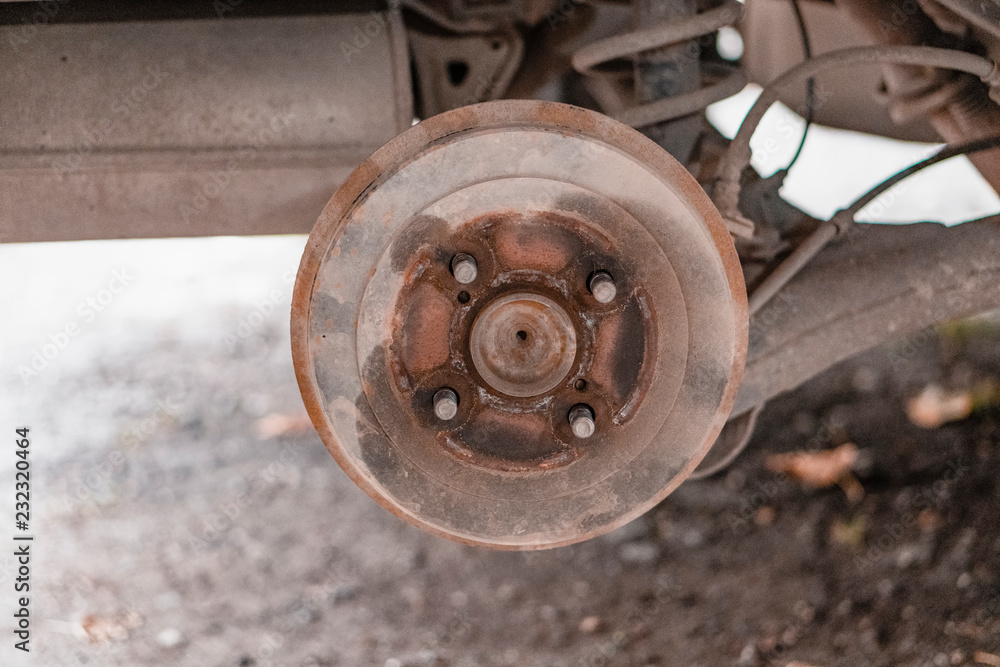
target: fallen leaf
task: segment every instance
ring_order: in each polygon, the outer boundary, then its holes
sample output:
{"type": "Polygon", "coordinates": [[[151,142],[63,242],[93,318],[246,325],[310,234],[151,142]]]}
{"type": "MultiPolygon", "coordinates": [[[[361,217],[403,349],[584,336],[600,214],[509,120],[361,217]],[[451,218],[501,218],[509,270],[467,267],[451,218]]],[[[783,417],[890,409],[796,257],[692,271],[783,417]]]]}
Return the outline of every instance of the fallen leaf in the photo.
{"type": "Polygon", "coordinates": [[[311,421],[306,413],[296,413],[291,415],[271,414],[258,420],[255,425],[258,437],[262,439],[268,439],[287,434],[299,434],[308,432],[312,427],[311,421]]]}
{"type": "Polygon", "coordinates": [[[80,624],[90,642],[97,643],[112,641],[122,641],[128,638],[128,631],[142,625],[144,620],[136,611],[102,616],[88,614],[82,619],[80,624]]]}
{"type": "Polygon", "coordinates": [[[1000,667],[1000,656],[980,651],[976,651],[973,656],[974,661],[979,664],[989,665],[993,667],[1000,667]]]}
{"type": "Polygon", "coordinates": [[[841,482],[850,472],[853,465],[857,460],[858,452],[854,444],[846,443],[834,449],[812,452],[799,452],[769,456],[766,461],[766,465],[769,470],[787,474],[808,486],[816,488],[825,488],[841,482]]]}
{"type": "Polygon", "coordinates": [[[928,385],[918,396],[908,400],[906,408],[907,415],[912,423],[921,428],[928,429],[935,429],[947,423],[961,420],[966,418],[972,413],[973,405],[972,393],[966,390],[949,392],[937,385],[928,385]]]}

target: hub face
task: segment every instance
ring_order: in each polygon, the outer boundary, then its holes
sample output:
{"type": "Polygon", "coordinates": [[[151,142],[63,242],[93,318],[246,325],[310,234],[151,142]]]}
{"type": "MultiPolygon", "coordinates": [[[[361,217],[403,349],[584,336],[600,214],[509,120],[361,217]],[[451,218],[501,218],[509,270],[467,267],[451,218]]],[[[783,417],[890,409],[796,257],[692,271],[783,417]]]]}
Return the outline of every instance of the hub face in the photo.
{"type": "Polygon", "coordinates": [[[653,303],[675,308],[681,315],[664,330],[676,341],[687,338],[679,283],[667,268],[657,281],[640,271],[637,260],[664,267],[665,259],[651,236],[626,213],[583,192],[533,179],[522,178],[478,184],[462,190],[462,198],[481,202],[450,211],[448,198],[436,205],[440,216],[415,225],[386,249],[367,286],[358,318],[359,364],[369,405],[394,442],[408,442],[407,453],[422,469],[453,486],[502,501],[516,488],[510,479],[484,475],[483,471],[546,472],[586,459],[557,486],[539,483],[516,492],[540,499],[589,485],[607,473],[611,457],[628,452],[630,438],[640,427],[631,423],[659,374],[654,400],[671,401],[681,382],[684,360],[658,364],[660,328],[653,303]],[[600,303],[588,291],[587,278],[599,268],[614,270],[623,291],[615,303],[600,303]],[[450,388],[460,397],[456,416],[443,423],[432,414],[433,395],[442,388],[450,388]],[[595,437],[575,437],[568,411],[582,402],[595,414],[595,437]],[[478,277],[470,283],[459,283],[448,269],[451,256],[475,257],[478,277]],[[576,193],[573,211],[553,200],[542,213],[529,208],[545,189],[576,193]],[[643,240],[618,247],[615,237],[643,240]],[[497,196],[507,204],[501,211],[493,208],[497,196]],[[579,214],[580,205],[590,213],[588,219],[579,214]],[[623,263],[625,254],[637,261],[623,263]],[[396,264],[389,257],[406,258],[396,264]]]}
{"type": "Polygon", "coordinates": [[[412,523],[453,539],[502,548],[540,548],[578,541],[610,530],[649,508],[681,482],[710,447],[731,406],[745,354],[745,294],[735,253],[716,211],[685,170],[641,135],[600,115],[564,105],[535,102],[501,102],[465,108],[424,121],[388,144],[357,170],[328,205],[310,239],[297,282],[293,306],[293,355],[306,406],[326,445],[351,477],[380,503],[412,523]]]}
{"type": "Polygon", "coordinates": [[[528,292],[513,292],[495,299],[480,312],[473,323],[470,338],[470,350],[475,370],[491,388],[513,397],[532,397],[552,390],[563,380],[574,363],[578,351],[575,327],[569,316],[557,303],[540,293],[528,292]]]}

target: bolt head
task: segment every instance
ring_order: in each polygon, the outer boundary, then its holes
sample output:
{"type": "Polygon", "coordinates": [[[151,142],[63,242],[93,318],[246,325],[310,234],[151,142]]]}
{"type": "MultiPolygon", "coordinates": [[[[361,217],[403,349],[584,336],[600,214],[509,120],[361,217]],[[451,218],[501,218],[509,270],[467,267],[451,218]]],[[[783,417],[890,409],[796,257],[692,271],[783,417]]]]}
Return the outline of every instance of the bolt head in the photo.
{"type": "Polygon", "coordinates": [[[615,299],[617,291],[616,285],[613,279],[608,273],[602,271],[597,273],[590,279],[588,287],[595,299],[600,303],[609,303],[615,299]]]}
{"type": "Polygon", "coordinates": [[[469,284],[476,280],[478,276],[478,267],[474,258],[470,255],[464,253],[455,256],[451,263],[451,270],[453,275],[458,282],[462,284],[469,284]]]}

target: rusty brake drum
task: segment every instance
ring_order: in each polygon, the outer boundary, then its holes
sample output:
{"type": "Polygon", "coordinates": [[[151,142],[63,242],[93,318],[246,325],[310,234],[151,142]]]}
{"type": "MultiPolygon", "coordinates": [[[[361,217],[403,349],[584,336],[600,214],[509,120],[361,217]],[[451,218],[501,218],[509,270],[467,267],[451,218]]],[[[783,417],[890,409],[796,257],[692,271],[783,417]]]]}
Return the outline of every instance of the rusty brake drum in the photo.
{"type": "Polygon", "coordinates": [[[578,542],[618,527],[658,503],[690,474],[715,440],[733,404],[746,355],[747,319],[746,293],[736,251],[717,211],[691,175],[663,150],[637,132],[598,113],[562,104],[533,101],[500,101],[460,108],[419,123],[381,148],[349,177],[325,208],[308,241],[295,287],[292,311],[292,344],[296,373],[308,412],[324,443],[352,480],[391,512],[430,532],[463,542],[506,549],[536,549],[578,542]]]}

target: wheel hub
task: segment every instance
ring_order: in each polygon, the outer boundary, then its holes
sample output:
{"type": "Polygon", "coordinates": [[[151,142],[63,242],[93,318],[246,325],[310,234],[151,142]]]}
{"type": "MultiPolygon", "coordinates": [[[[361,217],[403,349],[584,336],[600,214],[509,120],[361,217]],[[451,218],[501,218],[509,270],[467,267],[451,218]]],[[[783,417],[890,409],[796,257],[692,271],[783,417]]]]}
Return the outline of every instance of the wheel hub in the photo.
{"type": "Polygon", "coordinates": [[[745,354],[746,319],[745,294],[734,250],[717,213],[687,171],[641,135],[593,112],[548,102],[501,102],[460,109],[423,122],[394,140],[359,168],[331,200],[312,235],[299,273],[293,304],[293,353],[304,400],[322,439],[353,480],[387,508],[427,530],[466,542],[503,548],[539,548],[578,541],[612,529],[652,506],[687,476],[711,445],[731,406],[745,354]]]}

